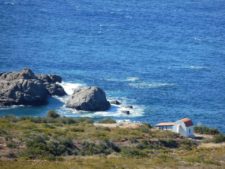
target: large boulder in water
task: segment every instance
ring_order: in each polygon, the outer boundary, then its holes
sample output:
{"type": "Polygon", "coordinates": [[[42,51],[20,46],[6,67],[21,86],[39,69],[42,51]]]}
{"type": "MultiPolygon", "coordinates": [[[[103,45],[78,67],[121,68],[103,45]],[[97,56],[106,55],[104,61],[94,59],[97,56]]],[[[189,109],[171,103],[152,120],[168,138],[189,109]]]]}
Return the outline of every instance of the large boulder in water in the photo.
{"type": "Polygon", "coordinates": [[[1,87],[0,94],[0,105],[6,106],[13,105],[39,105],[47,103],[48,93],[48,92],[43,84],[36,80],[32,80],[20,79],[19,80],[15,80],[8,82],[7,81],[3,82],[0,83],[0,89],[1,87]]]}
{"type": "Polygon", "coordinates": [[[56,75],[46,75],[42,74],[40,75],[36,75],[37,79],[39,79],[44,84],[50,95],[61,96],[67,95],[66,94],[64,90],[63,87],[56,83],[60,83],[62,82],[62,78],[60,76],[56,75]]]}
{"type": "Polygon", "coordinates": [[[75,90],[73,94],[70,98],[66,104],[67,107],[77,109],[75,110],[92,111],[104,111],[109,109],[110,107],[110,103],[107,101],[105,93],[101,88],[95,87],[82,87],[80,88],[75,90]]]}
{"type": "Polygon", "coordinates": [[[60,77],[56,75],[35,75],[31,70],[26,68],[27,69],[24,69],[20,72],[16,72],[0,73],[0,106],[19,105],[41,105],[47,103],[47,100],[49,96],[54,96],[52,95],[61,96],[66,95],[65,91],[64,90],[60,85],[55,82],[61,82],[61,77],[60,77]]]}

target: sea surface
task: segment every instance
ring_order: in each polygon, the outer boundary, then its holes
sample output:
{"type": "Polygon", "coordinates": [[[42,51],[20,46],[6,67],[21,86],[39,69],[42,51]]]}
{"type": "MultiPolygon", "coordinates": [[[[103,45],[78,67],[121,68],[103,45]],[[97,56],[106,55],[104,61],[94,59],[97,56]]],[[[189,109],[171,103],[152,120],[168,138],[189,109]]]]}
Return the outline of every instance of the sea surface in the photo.
{"type": "Polygon", "coordinates": [[[73,88],[85,85],[94,85],[99,86],[105,90],[109,99],[118,99],[124,104],[119,107],[113,106],[108,112],[84,113],[77,112],[65,108],[63,102],[68,98],[52,98],[47,106],[35,107],[9,107],[0,109],[0,115],[13,114],[19,116],[44,116],[48,110],[54,109],[66,116],[75,117],[85,116],[99,119],[107,116],[120,120],[127,120],[154,124],[164,121],[173,121],[185,117],[191,118],[195,124],[202,124],[213,127],[225,132],[225,0],[93,0],[0,0],[0,71],[17,71],[29,66],[35,73],[57,74],[63,77],[65,90],[71,94],[73,88]],[[120,112],[127,105],[135,105],[130,115],[126,115],[120,112]]]}

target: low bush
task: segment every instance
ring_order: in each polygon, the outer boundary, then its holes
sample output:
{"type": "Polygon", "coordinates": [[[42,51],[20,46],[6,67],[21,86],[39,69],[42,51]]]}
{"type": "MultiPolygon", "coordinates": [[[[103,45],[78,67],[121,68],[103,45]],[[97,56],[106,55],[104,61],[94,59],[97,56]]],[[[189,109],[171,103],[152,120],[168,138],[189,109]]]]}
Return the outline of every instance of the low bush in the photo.
{"type": "Polygon", "coordinates": [[[130,157],[141,157],[139,158],[145,157],[148,155],[142,151],[141,150],[127,147],[125,148],[123,148],[121,154],[123,155],[121,156],[130,157]]]}
{"type": "Polygon", "coordinates": [[[102,154],[106,155],[110,154],[114,152],[120,152],[120,148],[112,142],[110,141],[105,140],[107,141],[104,141],[97,144],[96,143],[88,142],[86,141],[82,143],[82,148],[80,150],[80,154],[83,155],[93,155],[102,154]]]}
{"type": "Polygon", "coordinates": [[[47,136],[43,134],[41,135],[36,135],[29,138],[26,142],[26,150],[21,154],[24,156],[31,159],[42,158],[47,158],[51,159],[58,156],[65,155],[69,155],[76,154],[76,148],[71,139],[67,138],[60,137],[58,138],[50,138],[47,136]]]}
{"type": "Polygon", "coordinates": [[[160,142],[164,147],[171,148],[177,148],[179,145],[177,141],[175,140],[169,139],[167,140],[161,140],[160,142]]]}
{"type": "Polygon", "coordinates": [[[152,127],[150,124],[144,123],[146,124],[141,125],[139,128],[140,131],[144,133],[148,133],[152,127]]]}
{"type": "Polygon", "coordinates": [[[17,143],[11,140],[12,141],[8,141],[7,143],[7,147],[10,148],[17,148],[18,147],[17,143]]]}
{"type": "Polygon", "coordinates": [[[110,118],[105,118],[107,119],[104,119],[98,122],[100,123],[111,124],[116,123],[116,121],[115,120],[110,118]]]}
{"type": "Polygon", "coordinates": [[[215,135],[213,139],[213,142],[216,143],[220,143],[225,142],[225,135],[223,134],[217,134],[219,135],[215,135]]]}
{"type": "Polygon", "coordinates": [[[0,128],[0,136],[4,136],[8,135],[8,132],[5,130],[0,128]]]}
{"type": "Polygon", "coordinates": [[[76,148],[73,143],[72,140],[64,138],[60,138],[56,139],[51,139],[51,140],[47,142],[47,147],[46,145],[47,150],[51,155],[56,156],[67,155],[71,155],[76,153],[76,148]]]}
{"type": "Polygon", "coordinates": [[[204,134],[215,135],[220,133],[219,130],[212,128],[211,128],[204,126],[195,126],[194,129],[195,133],[204,134]]]}
{"type": "Polygon", "coordinates": [[[192,150],[193,148],[197,146],[197,143],[193,142],[192,140],[188,140],[187,139],[179,141],[180,147],[182,149],[188,150],[192,150]]]}
{"type": "Polygon", "coordinates": [[[60,116],[58,113],[53,110],[51,110],[47,112],[47,117],[50,118],[59,118],[60,116]]]}

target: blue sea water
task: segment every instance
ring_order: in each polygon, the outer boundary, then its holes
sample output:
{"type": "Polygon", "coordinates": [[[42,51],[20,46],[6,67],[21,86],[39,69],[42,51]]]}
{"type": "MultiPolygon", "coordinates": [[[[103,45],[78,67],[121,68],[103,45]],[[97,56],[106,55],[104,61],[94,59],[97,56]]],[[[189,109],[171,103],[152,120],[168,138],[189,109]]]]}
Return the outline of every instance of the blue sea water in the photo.
{"type": "MultiPolygon", "coordinates": [[[[123,0],[56,0],[52,1],[46,0],[0,0],[0,71],[16,71],[28,66],[36,73],[51,73],[61,75],[65,82],[69,82],[67,87],[73,84],[96,85],[102,87],[110,98],[117,98],[125,104],[135,105],[135,109],[132,115],[128,116],[116,113],[116,106],[108,112],[102,112],[89,115],[98,118],[105,116],[112,116],[116,119],[126,119],[154,124],[161,121],[173,121],[185,117],[191,118],[195,124],[203,124],[220,129],[225,132],[225,10],[225,0],[131,0],[127,1],[123,0]]],[[[66,110],[58,99],[52,98],[47,106],[35,107],[15,107],[0,109],[0,115],[13,114],[20,116],[30,115],[35,116],[44,116],[48,110],[55,109],[67,116],[81,116],[83,115],[66,110]]]]}

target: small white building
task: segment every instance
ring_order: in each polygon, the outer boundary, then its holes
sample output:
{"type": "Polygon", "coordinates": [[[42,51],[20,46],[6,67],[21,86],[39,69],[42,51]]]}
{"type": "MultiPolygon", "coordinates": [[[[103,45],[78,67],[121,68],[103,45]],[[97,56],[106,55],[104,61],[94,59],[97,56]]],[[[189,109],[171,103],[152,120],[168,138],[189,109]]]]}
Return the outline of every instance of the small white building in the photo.
{"type": "Polygon", "coordinates": [[[193,123],[191,119],[187,118],[182,118],[184,119],[181,119],[175,122],[166,122],[160,123],[156,125],[156,128],[163,130],[169,130],[179,134],[185,137],[192,137],[194,136],[194,132],[193,123]]]}

